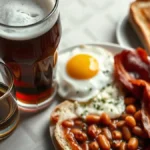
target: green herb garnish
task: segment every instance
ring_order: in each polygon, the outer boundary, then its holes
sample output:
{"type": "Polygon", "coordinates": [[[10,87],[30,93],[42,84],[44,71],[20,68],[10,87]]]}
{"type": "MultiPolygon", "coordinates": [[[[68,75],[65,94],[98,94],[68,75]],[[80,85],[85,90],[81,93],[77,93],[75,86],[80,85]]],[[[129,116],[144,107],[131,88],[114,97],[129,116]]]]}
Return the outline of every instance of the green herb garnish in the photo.
{"type": "Polygon", "coordinates": [[[104,103],[107,101],[105,100],[107,99],[103,98],[100,100],[104,103]]]}
{"type": "Polygon", "coordinates": [[[94,102],[93,107],[96,108],[96,104],[94,102]]]}
{"type": "Polygon", "coordinates": [[[76,91],[76,94],[79,94],[79,91],[76,91]]]}
{"type": "Polygon", "coordinates": [[[97,105],[96,109],[99,110],[100,110],[100,105],[97,105]]]}
{"type": "Polygon", "coordinates": [[[105,74],[108,74],[109,72],[109,70],[107,70],[102,72],[105,74]]]}
{"type": "Polygon", "coordinates": [[[115,105],[118,105],[119,103],[120,102],[116,102],[115,105]]]}
{"type": "Polygon", "coordinates": [[[89,91],[92,91],[92,88],[89,88],[89,91]]]}
{"type": "Polygon", "coordinates": [[[111,96],[114,94],[111,92],[108,94],[111,96]]]}

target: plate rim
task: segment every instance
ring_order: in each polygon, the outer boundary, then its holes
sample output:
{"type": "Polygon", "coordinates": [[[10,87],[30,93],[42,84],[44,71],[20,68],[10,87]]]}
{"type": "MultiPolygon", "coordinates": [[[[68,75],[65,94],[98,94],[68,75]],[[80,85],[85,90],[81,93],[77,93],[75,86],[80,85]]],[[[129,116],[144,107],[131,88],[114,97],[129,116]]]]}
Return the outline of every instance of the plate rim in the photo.
{"type": "Polygon", "coordinates": [[[131,47],[135,49],[138,47],[141,47],[145,49],[144,46],[139,38],[137,34],[134,30],[131,24],[130,25],[129,16],[129,12],[125,14],[124,15],[124,16],[120,18],[117,24],[116,30],[115,35],[116,33],[116,38],[118,45],[119,43],[122,47],[126,47],[130,48],[131,47]],[[126,28],[129,30],[125,31],[125,29],[126,28]],[[133,31],[130,31],[131,30],[133,31]]]}
{"type": "Polygon", "coordinates": [[[83,45],[88,46],[95,46],[102,47],[103,49],[103,46],[105,50],[105,47],[111,47],[109,48],[113,47],[113,48],[125,50],[125,49],[129,50],[133,50],[134,48],[121,45],[118,43],[104,42],[100,42],[98,43],[90,43],[80,44],[74,45],[70,47],[65,48],[58,52],[58,54],[61,54],[70,50],[74,50],[72,49],[79,47],[83,45]]]}
{"type": "Polygon", "coordinates": [[[120,46],[125,46],[125,45],[122,41],[121,39],[120,41],[120,36],[121,28],[124,22],[127,22],[128,18],[128,14],[127,14],[122,17],[121,18],[118,23],[117,25],[116,32],[116,37],[118,44],[122,45],[120,46]]]}

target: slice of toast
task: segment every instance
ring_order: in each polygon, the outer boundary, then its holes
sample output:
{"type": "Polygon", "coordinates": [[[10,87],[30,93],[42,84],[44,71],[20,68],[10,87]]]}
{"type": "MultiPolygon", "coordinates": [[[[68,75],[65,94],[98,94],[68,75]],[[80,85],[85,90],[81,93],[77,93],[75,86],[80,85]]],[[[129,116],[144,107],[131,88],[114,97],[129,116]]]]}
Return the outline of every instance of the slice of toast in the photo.
{"type": "Polygon", "coordinates": [[[63,150],[72,150],[71,146],[68,143],[65,139],[62,127],[61,125],[62,121],[67,120],[65,119],[69,119],[76,118],[77,117],[75,113],[75,110],[74,103],[70,101],[64,101],[64,102],[58,105],[54,110],[51,115],[50,122],[50,133],[54,144],[56,148],[56,149],[63,150]]]}
{"type": "Polygon", "coordinates": [[[139,0],[134,2],[130,5],[129,20],[130,22],[138,36],[143,44],[145,49],[147,50],[148,54],[150,54],[150,0],[140,0],[139,2],[139,0]]]}

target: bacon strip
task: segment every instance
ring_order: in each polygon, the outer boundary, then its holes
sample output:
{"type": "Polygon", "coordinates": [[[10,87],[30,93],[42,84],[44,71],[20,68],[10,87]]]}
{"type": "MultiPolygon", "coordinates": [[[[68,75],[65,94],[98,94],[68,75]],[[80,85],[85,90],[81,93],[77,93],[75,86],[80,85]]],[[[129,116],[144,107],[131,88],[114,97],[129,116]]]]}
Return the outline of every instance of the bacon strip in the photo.
{"type": "Polygon", "coordinates": [[[125,50],[119,54],[118,53],[115,57],[115,75],[116,79],[120,81],[136,98],[141,100],[142,108],[142,121],[145,129],[150,137],[150,61],[148,58],[147,54],[143,49],[139,48],[135,51],[133,51],[125,50]]]}

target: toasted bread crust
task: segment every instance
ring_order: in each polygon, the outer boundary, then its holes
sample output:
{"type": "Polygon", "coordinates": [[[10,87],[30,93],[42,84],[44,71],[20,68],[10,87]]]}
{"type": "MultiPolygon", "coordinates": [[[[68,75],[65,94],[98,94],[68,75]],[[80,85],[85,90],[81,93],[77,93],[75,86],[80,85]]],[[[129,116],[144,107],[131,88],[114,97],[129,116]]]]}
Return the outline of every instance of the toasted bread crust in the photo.
{"type": "Polygon", "coordinates": [[[55,126],[54,126],[50,124],[50,134],[52,142],[53,143],[56,150],[58,149],[59,150],[64,150],[56,139],[54,134],[55,126]]]}
{"type": "Polygon", "coordinates": [[[50,131],[51,137],[56,148],[62,150],[71,150],[71,147],[65,139],[63,132],[62,126],[61,125],[62,121],[66,120],[67,119],[71,119],[77,117],[74,110],[74,103],[70,101],[66,101],[68,100],[65,101],[60,104],[56,106],[51,115],[50,120],[50,131]],[[57,123],[56,121],[54,124],[53,119],[55,116],[59,116],[58,117],[57,123]]]}
{"type": "Polygon", "coordinates": [[[140,6],[142,3],[142,9],[144,4],[146,8],[147,4],[147,2],[150,6],[150,1],[145,2],[143,1],[135,1],[137,2],[133,2],[130,7],[129,18],[129,20],[135,31],[143,44],[148,53],[150,54],[150,36],[149,38],[150,33],[150,29],[148,27],[148,23],[145,21],[143,20],[147,20],[146,19],[144,15],[142,16],[140,12],[140,6]]]}

